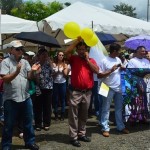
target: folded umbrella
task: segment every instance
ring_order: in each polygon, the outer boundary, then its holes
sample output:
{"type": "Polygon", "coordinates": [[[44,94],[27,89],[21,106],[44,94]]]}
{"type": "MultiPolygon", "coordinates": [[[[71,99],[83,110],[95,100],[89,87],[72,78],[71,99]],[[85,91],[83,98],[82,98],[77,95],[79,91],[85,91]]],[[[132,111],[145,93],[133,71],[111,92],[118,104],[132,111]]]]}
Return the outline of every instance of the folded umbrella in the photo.
{"type": "Polygon", "coordinates": [[[35,32],[22,32],[18,34],[15,35],[14,38],[21,40],[27,41],[33,43],[42,45],[50,47],[56,47],[60,48],[60,46],[58,42],[54,37],[47,34],[43,32],[39,31],[35,32]]]}
{"type": "Polygon", "coordinates": [[[143,46],[147,49],[146,50],[150,51],[150,36],[146,35],[140,35],[138,36],[132,37],[125,41],[125,47],[135,50],[136,50],[138,46],[143,46]]]}
{"type": "Polygon", "coordinates": [[[110,34],[107,34],[98,32],[96,32],[96,34],[102,43],[103,45],[107,45],[113,43],[118,41],[110,34]]]}

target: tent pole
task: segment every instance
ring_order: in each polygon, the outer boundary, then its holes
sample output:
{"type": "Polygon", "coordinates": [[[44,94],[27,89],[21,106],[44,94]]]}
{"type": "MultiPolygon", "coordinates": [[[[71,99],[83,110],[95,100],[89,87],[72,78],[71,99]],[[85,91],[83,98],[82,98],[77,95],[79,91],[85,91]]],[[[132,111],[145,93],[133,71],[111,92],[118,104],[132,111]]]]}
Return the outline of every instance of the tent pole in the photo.
{"type": "Polygon", "coordinates": [[[150,5],[149,0],[147,2],[147,23],[149,20],[149,7],[150,5]]]}
{"type": "Polygon", "coordinates": [[[56,39],[59,33],[60,33],[61,29],[58,29],[58,31],[55,36],[56,39]]]}

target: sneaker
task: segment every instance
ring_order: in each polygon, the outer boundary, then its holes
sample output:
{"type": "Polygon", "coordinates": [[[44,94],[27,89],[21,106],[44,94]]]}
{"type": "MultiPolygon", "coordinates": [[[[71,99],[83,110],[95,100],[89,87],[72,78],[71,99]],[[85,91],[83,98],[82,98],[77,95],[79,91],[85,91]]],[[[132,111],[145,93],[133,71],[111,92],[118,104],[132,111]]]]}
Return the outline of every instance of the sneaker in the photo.
{"type": "Polygon", "coordinates": [[[44,127],[44,130],[47,131],[49,130],[49,127],[44,127]]]}
{"type": "Polygon", "coordinates": [[[130,133],[128,129],[125,128],[120,131],[121,132],[124,134],[129,134],[130,133]]]}
{"type": "Polygon", "coordinates": [[[105,137],[109,137],[109,131],[102,131],[102,135],[105,137]]]}
{"type": "Polygon", "coordinates": [[[20,133],[19,136],[19,138],[23,139],[23,133],[20,133]]]}
{"type": "Polygon", "coordinates": [[[37,131],[41,131],[41,128],[40,127],[36,127],[35,130],[37,131]]]}

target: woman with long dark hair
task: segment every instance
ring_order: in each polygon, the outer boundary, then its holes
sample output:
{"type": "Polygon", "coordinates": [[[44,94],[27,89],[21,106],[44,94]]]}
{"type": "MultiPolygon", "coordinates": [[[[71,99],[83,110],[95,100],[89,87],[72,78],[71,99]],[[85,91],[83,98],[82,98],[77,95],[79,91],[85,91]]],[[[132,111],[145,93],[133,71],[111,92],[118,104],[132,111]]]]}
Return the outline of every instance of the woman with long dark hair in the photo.
{"type": "Polygon", "coordinates": [[[53,88],[53,92],[54,108],[55,120],[58,120],[58,109],[59,99],[61,103],[61,120],[64,120],[65,107],[66,93],[66,77],[68,73],[68,67],[66,63],[65,62],[64,57],[64,53],[61,51],[60,50],[57,54],[55,61],[53,64],[54,80],[53,88]]]}
{"type": "Polygon", "coordinates": [[[36,96],[35,105],[35,115],[34,113],[35,119],[35,129],[38,131],[40,131],[43,125],[44,130],[49,130],[49,127],[51,123],[51,104],[53,84],[53,79],[52,75],[53,71],[53,66],[52,62],[49,57],[48,55],[48,51],[44,48],[40,48],[37,54],[38,62],[36,63],[39,63],[41,67],[41,69],[39,73],[38,72],[36,76],[37,78],[37,84],[39,88],[38,91],[38,95],[36,96]]]}

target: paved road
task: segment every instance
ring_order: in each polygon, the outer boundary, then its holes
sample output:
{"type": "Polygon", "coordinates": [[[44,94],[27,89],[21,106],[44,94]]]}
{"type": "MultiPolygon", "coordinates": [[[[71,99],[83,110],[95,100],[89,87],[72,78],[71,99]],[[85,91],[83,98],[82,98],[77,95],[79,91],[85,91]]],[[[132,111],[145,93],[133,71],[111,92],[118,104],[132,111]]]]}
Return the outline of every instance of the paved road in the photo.
{"type": "MultiPolygon", "coordinates": [[[[45,131],[43,130],[39,132],[36,132],[36,140],[41,150],[90,150],[150,150],[150,124],[140,125],[142,124],[137,124],[136,126],[132,127],[128,125],[127,125],[130,131],[130,134],[126,135],[118,133],[114,124],[109,125],[111,126],[110,137],[108,138],[102,136],[101,134],[101,130],[99,126],[97,126],[97,121],[95,117],[94,116],[88,120],[87,127],[87,135],[91,138],[92,142],[88,143],[81,142],[81,148],[76,148],[69,144],[68,129],[68,121],[66,118],[65,121],[57,121],[52,120],[52,124],[49,131],[45,131]]],[[[18,138],[16,132],[14,133],[13,142],[13,149],[16,150],[23,149],[23,140],[18,138]]]]}

